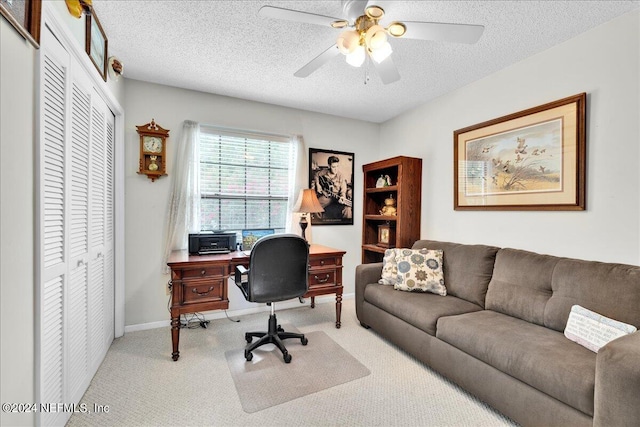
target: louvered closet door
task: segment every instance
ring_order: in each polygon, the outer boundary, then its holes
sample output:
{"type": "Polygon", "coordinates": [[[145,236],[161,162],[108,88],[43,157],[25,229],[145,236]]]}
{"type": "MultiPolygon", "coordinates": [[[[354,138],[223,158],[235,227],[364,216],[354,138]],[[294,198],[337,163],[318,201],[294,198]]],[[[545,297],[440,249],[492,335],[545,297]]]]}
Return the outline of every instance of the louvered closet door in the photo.
{"type": "MultiPolygon", "coordinates": [[[[53,38],[50,33],[44,32],[42,47],[46,44],[47,48],[42,50],[41,75],[39,170],[39,233],[40,331],[39,394],[40,402],[63,402],[65,398],[64,382],[65,315],[68,261],[65,246],[67,220],[66,193],[66,133],[68,117],[68,104],[69,56],[60,44],[47,42],[53,38]]],[[[41,413],[39,421],[43,425],[58,425],[65,422],[61,413],[41,413]]]]}
{"type": "Polygon", "coordinates": [[[68,246],[70,263],[69,268],[68,295],[69,303],[66,310],[67,340],[67,365],[68,397],[73,403],[82,397],[92,377],[89,355],[89,338],[88,321],[89,317],[88,296],[89,242],[89,170],[90,136],[90,114],[92,102],[92,87],[88,78],[72,67],[70,83],[70,102],[69,127],[70,143],[68,168],[69,184],[67,188],[69,203],[69,223],[68,246]]]}
{"type": "MultiPolygon", "coordinates": [[[[38,379],[38,401],[44,403],[78,403],[103,359],[114,336],[114,265],[113,258],[114,212],[113,170],[114,158],[114,116],[94,89],[90,79],[47,28],[43,28],[41,48],[41,97],[39,163],[39,200],[40,316],[39,333],[40,349],[38,379]]],[[[39,423],[43,425],[64,425],[70,416],[69,412],[39,414],[39,423]]]]}

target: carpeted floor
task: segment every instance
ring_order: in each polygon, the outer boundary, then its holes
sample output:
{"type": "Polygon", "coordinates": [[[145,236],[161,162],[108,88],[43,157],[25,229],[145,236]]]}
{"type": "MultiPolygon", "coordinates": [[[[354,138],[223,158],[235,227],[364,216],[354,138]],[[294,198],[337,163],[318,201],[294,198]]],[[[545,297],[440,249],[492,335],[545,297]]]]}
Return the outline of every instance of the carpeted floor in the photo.
{"type": "MultiPolygon", "coordinates": [[[[108,413],[74,413],[67,426],[303,426],[514,426],[517,425],[372,332],[361,327],[355,315],[354,300],[344,300],[341,329],[335,329],[335,306],[329,303],[317,304],[314,310],[307,305],[277,312],[279,323],[293,325],[303,333],[322,332],[370,371],[369,375],[251,413],[244,412],[224,353],[245,347],[244,332],[266,329],[268,312],[243,316],[238,324],[224,319],[213,320],[207,329],[182,329],[180,344],[181,357],[176,363],[171,360],[171,340],[169,327],[130,333],[115,340],[81,402],[87,404],[90,409],[95,405],[108,406],[108,413]]],[[[277,394],[280,386],[278,380],[274,378],[272,392],[277,394]]],[[[294,364],[296,355],[292,350],[294,364]]]]}

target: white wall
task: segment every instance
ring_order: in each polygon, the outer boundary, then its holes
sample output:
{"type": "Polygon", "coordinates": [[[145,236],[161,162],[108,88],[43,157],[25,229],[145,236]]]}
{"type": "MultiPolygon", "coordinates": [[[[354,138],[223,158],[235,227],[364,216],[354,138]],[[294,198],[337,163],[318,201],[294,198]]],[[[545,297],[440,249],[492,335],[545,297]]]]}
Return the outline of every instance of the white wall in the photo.
{"type": "MultiPolygon", "coordinates": [[[[126,191],[126,264],[125,325],[136,325],[157,322],[167,323],[169,319],[167,283],[170,275],[162,274],[162,260],[169,192],[171,185],[176,147],[181,137],[183,120],[193,120],[205,124],[288,135],[303,134],[306,146],[355,153],[355,203],[354,226],[310,226],[313,242],[345,250],[343,278],[346,293],[354,293],[355,266],[360,263],[362,165],[377,160],[379,125],[370,123],[198,92],[126,79],[126,93],[125,97],[126,123],[125,183],[126,191]],[[168,145],[167,176],[153,182],[145,176],[137,174],[139,158],[139,140],[135,126],[148,123],[153,117],[160,126],[170,130],[168,145]]],[[[230,306],[229,313],[250,306],[232,283],[229,287],[230,306]]]]}
{"type": "MultiPolygon", "coordinates": [[[[0,21],[0,234],[0,275],[1,377],[1,402],[30,403],[35,399],[34,342],[35,325],[34,296],[34,127],[34,65],[37,52],[3,17],[0,21]]],[[[2,411],[0,418],[0,425],[31,425],[35,419],[33,414],[15,414],[2,411]]]]}
{"type": "Polygon", "coordinates": [[[388,145],[384,156],[404,154],[423,158],[422,238],[513,247],[556,255],[613,262],[640,264],[640,175],[638,166],[640,157],[640,58],[640,12],[636,10],[587,32],[577,37],[437,99],[381,125],[380,141],[402,141],[402,145],[388,145]],[[587,210],[575,212],[539,212],[453,211],[453,131],[458,129],[576,94],[587,91],[587,210]]]}

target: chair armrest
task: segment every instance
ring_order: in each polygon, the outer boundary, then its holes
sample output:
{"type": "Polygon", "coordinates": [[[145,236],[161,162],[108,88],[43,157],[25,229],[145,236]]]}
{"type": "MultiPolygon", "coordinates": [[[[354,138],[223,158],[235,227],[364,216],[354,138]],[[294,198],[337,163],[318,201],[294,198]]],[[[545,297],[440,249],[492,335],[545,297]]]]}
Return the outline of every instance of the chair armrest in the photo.
{"type": "Polygon", "coordinates": [[[640,419],[640,331],[616,339],[599,349],[596,360],[595,389],[594,396],[594,426],[637,426],[640,419]]]}
{"type": "Polygon", "coordinates": [[[234,282],[242,292],[244,296],[247,301],[249,299],[247,282],[242,280],[242,276],[247,274],[249,270],[242,265],[238,265],[235,269],[235,273],[234,282]]]}
{"type": "Polygon", "coordinates": [[[367,285],[373,283],[377,283],[380,278],[381,278],[383,263],[379,263],[361,264],[356,266],[355,277],[355,289],[356,309],[356,313],[359,320],[362,321],[361,316],[362,305],[364,300],[364,291],[367,285]]]}
{"type": "Polygon", "coordinates": [[[247,274],[248,270],[248,269],[241,265],[237,265],[235,269],[235,276],[234,281],[235,279],[236,284],[240,284],[242,281],[242,275],[243,275],[247,274]]]}

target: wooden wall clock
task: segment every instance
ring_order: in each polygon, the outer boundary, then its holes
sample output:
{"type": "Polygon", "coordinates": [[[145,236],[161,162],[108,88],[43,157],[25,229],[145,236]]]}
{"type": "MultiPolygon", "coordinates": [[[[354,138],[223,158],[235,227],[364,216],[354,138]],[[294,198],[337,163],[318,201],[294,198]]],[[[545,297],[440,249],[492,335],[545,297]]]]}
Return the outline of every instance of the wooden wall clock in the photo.
{"type": "Polygon", "coordinates": [[[154,182],[157,178],[167,175],[166,170],[166,141],[169,134],[169,130],[163,128],[155,123],[154,119],[149,123],[136,127],[140,138],[140,158],[138,174],[144,174],[154,182]]]}

